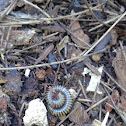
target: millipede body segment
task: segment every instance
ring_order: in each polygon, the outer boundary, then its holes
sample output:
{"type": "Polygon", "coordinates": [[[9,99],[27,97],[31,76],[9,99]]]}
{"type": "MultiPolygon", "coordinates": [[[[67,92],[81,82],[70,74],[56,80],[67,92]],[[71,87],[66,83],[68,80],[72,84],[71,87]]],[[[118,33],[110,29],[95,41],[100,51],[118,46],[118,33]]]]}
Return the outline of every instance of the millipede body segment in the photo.
{"type": "Polygon", "coordinates": [[[56,86],[52,87],[52,90],[49,90],[46,95],[46,101],[48,105],[48,109],[52,115],[57,116],[63,116],[67,114],[68,114],[72,107],[73,101],[70,93],[65,87],[61,86],[56,86]]]}

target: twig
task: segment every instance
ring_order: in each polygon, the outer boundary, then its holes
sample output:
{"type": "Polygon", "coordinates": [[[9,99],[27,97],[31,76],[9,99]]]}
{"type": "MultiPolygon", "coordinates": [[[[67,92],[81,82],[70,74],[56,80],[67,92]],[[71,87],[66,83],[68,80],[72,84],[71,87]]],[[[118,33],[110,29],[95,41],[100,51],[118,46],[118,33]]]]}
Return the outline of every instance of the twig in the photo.
{"type": "Polygon", "coordinates": [[[37,9],[41,12],[47,17],[50,18],[50,17],[46,12],[36,5],[35,5],[32,3],[26,0],[23,0],[24,2],[32,6],[37,9]]]}
{"type": "Polygon", "coordinates": [[[118,108],[115,104],[111,96],[106,88],[104,87],[105,90],[111,100],[116,112],[121,118],[126,125],[126,119],[121,113],[118,108]]]}
{"type": "Polygon", "coordinates": [[[81,88],[83,94],[86,99],[87,99],[87,96],[84,89],[82,84],[80,80],[78,82],[81,88]]]}
{"type": "MultiPolygon", "coordinates": [[[[120,17],[120,15],[116,15],[118,16],[114,17],[111,19],[104,22],[106,24],[113,22],[120,17]]],[[[89,32],[93,31],[103,26],[103,24],[100,24],[90,29],[89,32]]]]}
{"type": "MultiPolygon", "coordinates": [[[[88,99],[84,99],[78,98],[77,100],[80,102],[92,102],[92,100],[88,99]]],[[[96,102],[95,100],[94,102],[96,102]]]]}
{"type": "Polygon", "coordinates": [[[97,85],[92,99],[92,105],[93,105],[95,100],[98,89],[99,85],[99,83],[97,83],[97,85]]]}
{"type": "MultiPolygon", "coordinates": [[[[48,18],[50,17],[46,18],[40,18],[39,24],[41,22],[42,23],[44,21],[52,21],[64,19],[68,18],[79,15],[83,14],[89,11],[90,10],[86,10],[76,13],[68,15],[58,17],[54,18],[48,18]]],[[[95,9],[101,6],[102,5],[99,5],[92,8],[93,9],[94,8],[95,9]]],[[[28,21],[27,21],[25,22],[24,23],[24,24],[28,24],[28,21]]],[[[34,23],[37,22],[38,24],[37,20],[35,21],[34,22],[34,23]]],[[[5,25],[9,25],[7,22],[5,25]]],[[[24,0],[22,1],[27,1],[25,0],[24,0]]],[[[29,22],[32,23],[32,21],[29,22]]],[[[15,24],[16,24],[16,22],[14,23],[15,24]]],[[[21,24],[20,22],[19,24],[21,24]]],[[[34,4],[33,3],[33,5],[34,5],[34,4]]],[[[37,5],[37,7],[38,7],[38,6],[37,5]]],[[[17,23],[18,23],[19,22],[17,22],[17,23]]],[[[12,24],[13,24],[13,23],[12,23],[12,24]]]]}
{"type": "Polygon", "coordinates": [[[66,27],[63,23],[59,22],[62,27],[69,33],[77,39],[82,42],[87,46],[90,47],[90,45],[88,44],[83,40],[77,36],[70,30],[66,27]]]}
{"type": "Polygon", "coordinates": [[[95,42],[92,46],[84,55],[86,55],[93,50],[98,43],[111,31],[122,18],[126,15],[126,11],[125,11],[114,24],[103,34],[99,40],[95,42]]]}
{"type": "Polygon", "coordinates": [[[110,27],[110,25],[106,24],[97,18],[90,7],[87,0],[84,0],[89,10],[92,15],[99,23],[104,25],[108,27],[110,27]]]}
{"type": "Polygon", "coordinates": [[[91,110],[100,104],[104,101],[108,99],[110,97],[107,96],[101,100],[87,109],[86,112],[87,112],[91,110]]]}
{"type": "Polygon", "coordinates": [[[9,14],[14,8],[17,2],[17,0],[12,1],[11,3],[7,8],[1,15],[0,18],[0,22],[4,17],[4,16],[9,14]]]}
{"type": "Polygon", "coordinates": [[[114,91],[103,81],[101,81],[99,82],[111,91],[114,91]]]}
{"type": "Polygon", "coordinates": [[[100,103],[99,110],[100,108],[99,115],[99,121],[101,121],[102,109],[102,105],[100,103]]]}
{"type": "MultiPolygon", "coordinates": [[[[57,17],[55,18],[40,18],[38,21],[37,19],[35,20],[26,21],[14,22],[2,23],[1,22],[0,27],[4,26],[13,25],[23,25],[27,24],[25,25],[30,24],[40,24],[44,22],[42,21],[53,21],[57,20],[64,19],[79,15],[83,14],[89,11],[90,10],[85,10],[83,11],[69,15],[57,17]]],[[[91,9],[95,8],[94,9],[102,5],[99,5],[94,7],[91,9]]]]}
{"type": "Polygon", "coordinates": [[[67,62],[76,60],[81,59],[83,59],[89,56],[91,56],[97,53],[99,53],[103,51],[104,50],[97,52],[93,53],[83,56],[78,56],[74,58],[71,58],[66,60],[60,61],[49,63],[47,63],[35,65],[26,66],[18,67],[4,68],[0,68],[0,70],[14,70],[19,69],[17,70],[23,69],[27,69],[27,68],[31,69],[32,68],[36,68],[46,66],[54,65],[55,64],[59,64],[67,62]]]}
{"type": "Polygon", "coordinates": [[[118,82],[117,83],[113,77],[112,79],[112,77],[108,72],[103,69],[103,70],[106,74],[117,86],[118,87],[123,91],[126,92],[126,89],[125,89],[122,87],[121,86],[118,82]]]}
{"type": "Polygon", "coordinates": [[[109,122],[108,122],[107,126],[111,126],[111,124],[113,121],[115,117],[115,113],[109,122]]]}
{"type": "Polygon", "coordinates": [[[9,25],[13,26],[11,25],[17,25],[15,26],[20,25],[34,24],[39,24],[43,23],[44,19],[43,17],[43,20],[39,19],[41,20],[36,20],[24,21],[12,22],[2,23],[1,22],[0,27],[7,26],[11,26],[9,25]]]}

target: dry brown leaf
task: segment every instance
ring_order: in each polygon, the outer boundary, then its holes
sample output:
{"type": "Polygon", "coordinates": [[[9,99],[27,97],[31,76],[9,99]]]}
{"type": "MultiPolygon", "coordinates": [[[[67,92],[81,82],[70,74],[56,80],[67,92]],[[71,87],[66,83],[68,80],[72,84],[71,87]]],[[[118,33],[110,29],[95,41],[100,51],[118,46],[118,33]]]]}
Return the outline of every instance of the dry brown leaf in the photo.
{"type": "Polygon", "coordinates": [[[28,45],[30,40],[31,40],[35,33],[35,30],[26,30],[28,31],[22,30],[14,30],[12,31],[11,31],[10,35],[9,39],[10,37],[9,41],[14,45],[28,45]]]}
{"type": "Polygon", "coordinates": [[[90,39],[87,34],[86,35],[80,27],[80,25],[78,21],[71,21],[70,28],[74,35],[82,40],[83,41],[81,41],[76,38],[71,34],[71,37],[72,39],[78,46],[87,47],[88,43],[89,45],[90,39]],[[85,43],[86,43],[86,44],[85,45],[85,43]]]}
{"type": "MultiPolygon", "coordinates": [[[[112,63],[117,77],[118,83],[119,81],[120,86],[126,90],[126,76],[125,78],[126,74],[126,61],[124,60],[124,56],[122,51],[120,50],[122,49],[118,49],[116,53],[116,57],[114,59],[112,63]]],[[[126,48],[124,45],[124,50],[123,50],[126,56],[126,48]]]]}
{"type": "Polygon", "coordinates": [[[36,76],[39,78],[37,79],[44,80],[46,73],[46,71],[42,69],[43,70],[39,70],[36,74],[36,76]]]}
{"type": "Polygon", "coordinates": [[[74,108],[76,108],[78,109],[69,116],[69,120],[80,126],[84,125],[84,123],[88,121],[89,117],[87,113],[84,109],[82,104],[78,102],[76,102],[74,106],[74,108]]]}
{"type": "Polygon", "coordinates": [[[126,112],[126,97],[124,96],[125,95],[121,96],[120,100],[121,98],[121,103],[120,108],[126,112]]]}
{"type": "MultiPolygon", "coordinates": [[[[112,96],[111,94],[113,100],[116,106],[117,105],[118,107],[119,103],[119,96],[120,98],[119,93],[117,90],[113,90],[112,92],[112,96]]],[[[107,112],[111,112],[113,108],[113,104],[111,100],[109,99],[108,99],[105,106],[107,112]]]]}

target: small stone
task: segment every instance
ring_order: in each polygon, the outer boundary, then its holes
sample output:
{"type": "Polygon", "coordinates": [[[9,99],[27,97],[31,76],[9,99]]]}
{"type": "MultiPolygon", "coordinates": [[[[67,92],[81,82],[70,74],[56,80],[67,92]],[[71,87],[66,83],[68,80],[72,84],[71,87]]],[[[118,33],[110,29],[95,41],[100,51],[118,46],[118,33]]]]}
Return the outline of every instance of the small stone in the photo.
{"type": "Polygon", "coordinates": [[[47,110],[45,106],[41,100],[42,99],[37,98],[39,99],[35,99],[31,101],[30,101],[28,109],[25,111],[25,116],[23,117],[23,121],[25,126],[30,126],[34,125],[41,126],[48,126],[47,115],[47,110]]]}

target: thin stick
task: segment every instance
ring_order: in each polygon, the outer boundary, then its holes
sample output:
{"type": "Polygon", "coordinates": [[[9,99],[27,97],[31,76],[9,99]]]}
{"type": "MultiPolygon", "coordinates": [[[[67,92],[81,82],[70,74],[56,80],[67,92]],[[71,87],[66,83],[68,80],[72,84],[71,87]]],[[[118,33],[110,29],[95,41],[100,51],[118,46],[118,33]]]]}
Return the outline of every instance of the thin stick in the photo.
{"type": "Polygon", "coordinates": [[[87,109],[86,112],[87,112],[91,110],[100,104],[104,101],[108,99],[110,97],[107,96],[101,100],[87,109]]]}
{"type": "MultiPolygon", "coordinates": [[[[30,24],[34,23],[39,24],[43,22],[44,21],[53,21],[63,19],[69,18],[75,16],[83,14],[89,11],[88,9],[77,13],[76,13],[64,16],[62,16],[54,18],[40,18],[40,20],[30,21],[16,22],[2,23],[0,24],[5,26],[8,25],[20,25],[23,24],[21,25],[25,24],[29,24],[30,22],[30,24]]],[[[99,6],[96,6],[90,9],[94,9],[93,8],[95,9],[101,6],[102,5],[97,5],[99,6]]],[[[22,0],[25,1],[27,0],[22,0]]],[[[35,6],[34,3],[33,5],[35,6]]],[[[37,5],[37,7],[38,7],[38,6],[37,5]]]]}
{"type": "Polygon", "coordinates": [[[99,82],[111,91],[114,91],[103,81],[101,81],[99,82]]]}
{"type": "Polygon", "coordinates": [[[87,99],[87,96],[85,92],[82,84],[80,80],[78,82],[81,88],[83,94],[86,99],[87,99]]]}
{"type": "MultiPolygon", "coordinates": [[[[115,16],[117,17],[113,16],[115,17],[111,19],[104,22],[106,24],[113,22],[119,18],[121,16],[119,15],[115,16]]],[[[90,29],[89,32],[93,31],[103,26],[103,24],[100,24],[90,29]]]]}
{"type": "Polygon", "coordinates": [[[111,75],[106,71],[103,69],[106,74],[117,86],[118,87],[123,91],[126,92],[126,89],[125,89],[122,87],[121,86],[118,82],[115,81],[115,79],[113,79],[111,75]]]}
{"type": "Polygon", "coordinates": [[[111,31],[122,18],[126,15],[126,11],[125,11],[114,24],[103,34],[99,40],[94,43],[94,45],[83,55],[86,55],[93,50],[98,43],[100,43],[103,38],[111,31]]]}
{"type": "Polygon", "coordinates": [[[93,106],[96,96],[99,85],[98,82],[97,85],[92,99],[92,104],[93,106]]]}
{"type": "Polygon", "coordinates": [[[115,104],[111,96],[106,88],[104,87],[105,90],[111,100],[116,112],[121,118],[126,125],[126,119],[124,115],[122,114],[121,113],[118,108],[115,104]]]}
{"type": "Polygon", "coordinates": [[[79,37],[75,35],[72,31],[67,28],[63,23],[59,22],[62,27],[69,33],[77,39],[82,42],[87,46],[89,47],[91,46],[79,37]]]}
{"type": "Polygon", "coordinates": [[[99,23],[104,25],[108,27],[110,27],[110,25],[106,24],[97,18],[90,7],[87,0],[84,0],[89,10],[92,15],[99,23]]]}
{"type": "MultiPolygon", "coordinates": [[[[0,70],[16,70],[17,69],[18,70],[23,69],[27,69],[27,68],[31,69],[32,68],[36,68],[46,66],[54,65],[55,64],[59,64],[71,61],[80,59],[84,58],[83,59],[89,56],[91,56],[97,53],[100,53],[101,51],[93,53],[83,56],[78,56],[74,58],[71,58],[66,60],[49,63],[46,63],[35,65],[26,66],[18,67],[4,68],[0,68],[0,70]]],[[[102,51],[103,51],[103,50],[102,49],[102,51]]]]}
{"type": "Polygon", "coordinates": [[[32,6],[37,9],[41,12],[47,17],[50,18],[50,16],[43,10],[36,5],[35,5],[32,3],[26,0],[23,0],[24,2],[32,6]]]}
{"type": "Polygon", "coordinates": [[[13,9],[15,6],[17,2],[17,0],[12,1],[11,3],[7,8],[0,16],[0,22],[4,17],[4,16],[8,15],[13,9]]]}
{"type": "MultiPolygon", "coordinates": [[[[78,98],[77,100],[80,102],[92,102],[92,100],[88,99],[84,99],[78,98]]],[[[95,100],[94,102],[96,102],[95,100]]]]}

